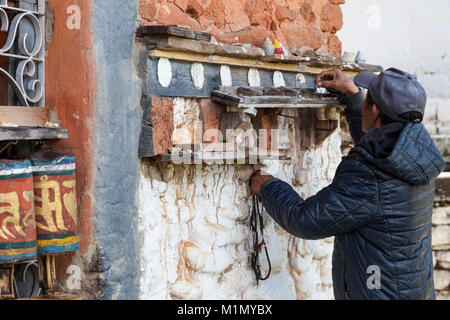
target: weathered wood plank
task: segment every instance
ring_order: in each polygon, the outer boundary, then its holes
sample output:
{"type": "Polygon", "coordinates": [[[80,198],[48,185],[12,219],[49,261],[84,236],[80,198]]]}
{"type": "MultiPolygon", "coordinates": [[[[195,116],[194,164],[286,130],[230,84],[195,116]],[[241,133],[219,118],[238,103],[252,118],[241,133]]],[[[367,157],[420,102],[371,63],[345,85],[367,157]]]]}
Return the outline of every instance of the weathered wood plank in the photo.
{"type": "Polygon", "coordinates": [[[207,32],[194,31],[188,28],[185,28],[173,25],[164,26],[160,25],[154,26],[143,26],[141,25],[138,30],[137,34],[140,36],[164,35],[169,36],[175,36],[192,39],[199,40],[207,41],[207,42],[211,41],[211,35],[207,32]]]}
{"type": "Polygon", "coordinates": [[[296,97],[276,96],[255,96],[251,97],[243,97],[243,103],[246,104],[265,104],[263,105],[272,104],[293,104],[297,103],[297,99],[296,97]]]}
{"type": "Polygon", "coordinates": [[[27,127],[0,127],[0,141],[30,140],[47,140],[64,139],[68,139],[68,133],[67,129],[55,128],[49,128],[27,127]]]}
{"type": "Polygon", "coordinates": [[[332,102],[328,103],[295,103],[263,104],[252,104],[242,103],[238,105],[238,108],[254,108],[258,109],[267,108],[273,109],[272,108],[290,109],[307,108],[318,108],[333,107],[337,107],[339,106],[338,102],[330,103],[332,102]]]}
{"type": "MultiPolygon", "coordinates": [[[[211,56],[206,58],[210,60],[221,59],[214,56],[237,58],[241,60],[249,59],[258,60],[252,62],[253,66],[259,64],[259,67],[274,65],[285,65],[292,71],[302,71],[306,72],[319,73],[324,70],[336,67],[340,67],[348,75],[353,75],[361,71],[379,72],[384,69],[379,65],[348,63],[343,61],[340,57],[323,56],[303,57],[276,55],[266,56],[261,48],[240,46],[224,44],[219,44],[196,40],[194,35],[186,31],[172,31],[177,37],[167,35],[154,35],[151,37],[143,35],[143,41],[148,45],[150,49],[157,49],[160,55],[162,50],[170,51],[173,53],[188,53],[211,56]]],[[[286,70],[280,67],[270,69],[286,70]]],[[[243,65],[244,61],[239,64],[243,65]]]]}
{"type": "Polygon", "coordinates": [[[238,107],[239,105],[239,103],[225,99],[223,99],[217,96],[212,96],[211,99],[213,102],[221,104],[227,106],[234,107],[238,107]]]}
{"type": "Polygon", "coordinates": [[[274,70],[297,72],[301,71],[308,72],[307,70],[303,70],[296,64],[271,63],[254,59],[234,57],[232,56],[222,56],[205,53],[201,54],[201,53],[194,54],[192,53],[171,51],[158,49],[150,50],[150,57],[154,58],[165,57],[165,58],[195,62],[199,62],[215,64],[223,64],[233,66],[256,68],[274,70]]]}
{"type": "MultiPolygon", "coordinates": [[[[237,53],[217,52],[214,50],[203,49],[203,53],[201,48],[195,50],[189,51],[174,48],[163,42],[157,45],[155,41],[146,40],[146,44],[150,42],[150,57],[165,57],[171,59],[175,59],[196,62],[207,62],[217,64],[222,64],[255,68],[273,70],[297,72],[317,74],[332,68],[340,67],[347,76],[354,76],[362,71],[377,72],[383,71],[383,67],[378,65],[344,63],[342,64],[330,64],[313,62],[303,63],[293,63],[271,62],[265,61],[258,56],[253,56],[242,54],[242,52],[237,53]]],[[[189,39],[181,39],[184,40],[191,40],[189,39]]]]}
{"type": "Polygon", "coordinates": [[[240,103],[244,102],[246,98],[245,97],[243,98],[225,93],[218,91],[214,90],[216,91],[213,91],[212,96],[215,96],[225,100],[228,100],[233,102],[240,103]]]}
{"type": "Polygon", "coordinates": [[[0,106],[0,126],[11,125],[21,126],[38,127],[44,127],[49,119],[49,112],[48,108],[34,107],[20,107],[4,106],[0,106]]]}
{"type": "Polygon", "coordinates": [[[295,97],[299,96],[299,90],[295,89],[288,88],[284,87],[274,88],[276,87],[265,87],[263,90],[265,96],[288,96],[295,97]]]}
{"type": "Polygon", "coordinates": [[[261,88],[257,87],[238,87],[236,91],[236,94],[240,96],[261,96],[263,95],[263,91],[261,88]]]}

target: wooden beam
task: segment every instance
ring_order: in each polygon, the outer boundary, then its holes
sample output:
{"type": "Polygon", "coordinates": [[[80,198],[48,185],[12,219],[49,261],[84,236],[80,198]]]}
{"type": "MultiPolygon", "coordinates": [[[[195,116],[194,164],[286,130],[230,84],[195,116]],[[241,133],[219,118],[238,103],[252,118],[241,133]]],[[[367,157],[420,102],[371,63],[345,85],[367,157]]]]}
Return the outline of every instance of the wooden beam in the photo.
{"type": "Polygon", "coordinates": [[[211,40],[211,35],[207,32],[203,32],[191,30],[191,29],[174,25],[163,26],[159,25],[153,26],[147,26],[141,25],[138,30],[138,36],[153,36],[158,35],[175,36],[179,37],[205,41],[210,42],[211,40]]]}
{"type": "Polygon", "coordinates": [[[238,105],[238,108],[254,108],[258,109],[269,108],[292,109],[307,108],[317,108],[334,107],[338,107],[340,106],[338,102],[329,102],[327,103],[295,103],[285,104],[281,103],[277,104],[251,104],[243,103],[238,105]]]}
{"type": "Polygon", "coordinates": [[[68,139],[68,133],[67,129],[55,128],[49,128],[27,127],[0,127],[0,141],[5,141],[28,140],[49,140],[64,139],[68,139]]]}
{"type": "Polygon", "coordinates": [[[20,107],[4,106],[0,106],[0,126],[8,126],[13,125],[23,127],[45,127],[45,125],[49,120],[49,112],[48,108],[38,107],[20,107]]]}
{"type": "MultiPolygon", "coordinates": [[[[303,64],[293,63],[269,62],[255,59],[239,58],[215,55],[205,55],[197,53],[193,53],[163,50],[159,49],[150,50],[149,56],[152,58],[165,58],[184,61],[226,65],[262,69],[285,71],[304,73],[320,74],[323,71],[330,69],[330,66],[312,67],[303,64]]],[[[359,72],[348,70],[343,70],[344,74],[351,76],[356,76],[359,72]]]]}
{"type": "Polygon", "coordinates": [[[218,103],[239,108],[290,108],[288,109],[297,108],[311,108],[334,107],[339,107],[339,98],[327,98],[313,97],[309,98],[289,96],[247,96],[239,97],[216,90],[212,93],[212,100],[218,103]]]}
{"type": "Polygon", "coordinates": [[[251,59],[238,58],[214,55],[206,55],[182,52],[168,51],[157,49],[151,50],[149,54],[151,58],[161,58],[161,57],[170,59],[214,64],[220,64],[244,67],[265,69],[286,71],[297,72],[302,71],[297,64],[279,63],[264,62],[259,60],[251,59]]]}

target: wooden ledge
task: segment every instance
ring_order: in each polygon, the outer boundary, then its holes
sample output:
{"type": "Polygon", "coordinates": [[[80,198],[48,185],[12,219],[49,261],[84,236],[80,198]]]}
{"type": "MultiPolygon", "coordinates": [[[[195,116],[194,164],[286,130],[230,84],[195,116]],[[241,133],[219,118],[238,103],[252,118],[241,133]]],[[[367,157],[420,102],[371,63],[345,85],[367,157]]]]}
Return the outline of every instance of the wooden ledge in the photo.
{"type": "Polygon", "coordinates": [[[68,139],[68,129],[55,128],[33,127],[0,127],[0,141],[5,141],[28,140],[49,140],[64,139],[68,139]]]}
{"type": "Polygon", "coordinates": [[[211,98],[214,102],[237,108],[286,108],[290,109],[295,108],[312,108],[337,107],[340,105],[338,96],[334,94],[322,94],[313,92],[309,90],[305,90],[296,88],[279,88],[267,87],[263,88],[253,87],[218,87],[212,94],[211,98]]]}
{"type": "Polygon", "coordinates": [[[49,112],[48,108],[40,107],[29,107],[7,106],[0,106],[0,127],[5,126],[12,126],[35,127],[45,127],[47,122],[49,121],[49,112]]]}
{"type": "Polygon", "coordinates": [[[350,63],[343,61],[341,57],[324,56],[318,55],[311,57],[285,56],[283,55],[266,55],[263,49],[258,47],[241,45],[232,45],[221,43],[213,43],[207,40],[208,38],[207,33],[193,31],[185,28],[181,28],[174,26],[141,26],[138,31],[138,39],[142,41],[146,44],[147,48],[151,50],[150,57],[154,58],[161,57],[196,62],[212,63],[277,70],[300,72],[319,73],[324,70],[336,67],[340,68],[348,74],[353,75],[362,71],[379,72],[384,71],[382,67],[377,65],[350,63]]]}

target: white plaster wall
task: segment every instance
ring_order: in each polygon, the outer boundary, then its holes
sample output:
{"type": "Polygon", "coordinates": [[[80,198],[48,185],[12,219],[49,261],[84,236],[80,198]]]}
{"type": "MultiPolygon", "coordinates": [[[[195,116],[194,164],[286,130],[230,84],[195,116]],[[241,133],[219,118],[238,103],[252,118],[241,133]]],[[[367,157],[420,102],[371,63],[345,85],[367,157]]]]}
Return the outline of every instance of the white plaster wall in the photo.
{"type": "Polygon", "coordinates": [[[344,28],[337,34],[343,44],[343,51],[362,51],[366,57],[368,63],[379,64],[386,68],[395,67],[417,75],[418,79],[428,92],[428,99],[426,119],[427,127],[432,134],[450,134],[450,41],[448,40],[450,32],[450,1],[446,0],[376,0],[348,0],[342,7],[344,18],[344,28]]]}
{"type": "MultiPolygon", "coordinates": [[[[140,230],[143,242],[141,253],[141,299],[333,299],[331,272],[331,257],[333,246],[333,239],[310,241],[293,238],[282,229],[265,213],[266,231],[265,235],[273,267],[272,276],[266,281],[256,284],[254,273],[249,264],[250,247],[252,238],[248,223],[251,198],[249,193],[248,180],[253,171],[250,166],[219,165],[159,166],[153,162],[142,162],[139,199],[140,230]]],[[[307,151],[300,164],[303,184],[295,189],[305,198],[313,195],[329,184],[341,159],[341,143],[339,130],[324,141],[320,147],[307,151]]],[[[282,165],[276,176],[288,182],[293,182],[295,161],[282,165]]]]}

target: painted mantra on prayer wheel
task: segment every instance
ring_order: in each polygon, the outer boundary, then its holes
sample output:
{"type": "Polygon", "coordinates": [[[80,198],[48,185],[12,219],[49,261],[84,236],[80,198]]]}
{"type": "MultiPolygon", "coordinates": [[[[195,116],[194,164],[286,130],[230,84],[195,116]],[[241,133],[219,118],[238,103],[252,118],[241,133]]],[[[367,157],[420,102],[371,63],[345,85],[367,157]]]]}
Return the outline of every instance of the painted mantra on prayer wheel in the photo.
{"type": "Polygon", "coordinates": [[[63,253],[79,249],[78,222],[78,215],[76,195],[75,168],[75,161],[74,156],[48,152],[40,152],[29,155],[23,160],[18,161],[0,160],[0,263],[10,263],[35,259],[37,254],[63,253]]]}
{"type": "Polygon", "coordinates": [[[67,252],[79,249],[78,222],[78,213],[76,195],[75,158],[70,155],[62,155],[57,153],[44,152],[32,154],[30,158],[32,165],[34,184],[34,197],[38,254],[46,254],[67,252]]]}
{"type": "Polygon", "coordinates": [[[11,263],[35,259],[37,254],[34,201],[33,182],[33,175],[30,160],[13,161],[9,160],[0,160],[0,263],[11,263]]]}

